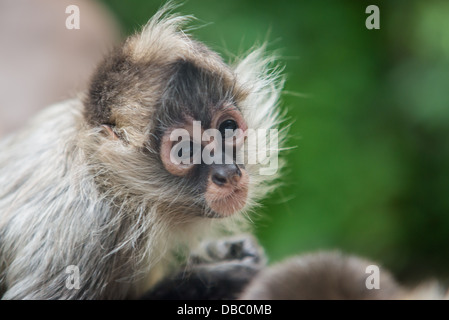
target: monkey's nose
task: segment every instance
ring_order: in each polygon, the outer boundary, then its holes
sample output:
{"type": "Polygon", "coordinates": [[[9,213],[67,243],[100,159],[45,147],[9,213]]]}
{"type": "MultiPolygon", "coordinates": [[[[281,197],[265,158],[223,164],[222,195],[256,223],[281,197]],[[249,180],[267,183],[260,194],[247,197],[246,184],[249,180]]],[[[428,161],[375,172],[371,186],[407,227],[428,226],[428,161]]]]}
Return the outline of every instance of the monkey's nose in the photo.
{"type": "Polygon", "coordinates": [[[211,176],[212,182],[219,186],[224,186],[228,184],[237,185],[241,178],[242,174],[238,165],[234,164],[223,164],[221,165],[213,165],[211,168],[211,176]]]}

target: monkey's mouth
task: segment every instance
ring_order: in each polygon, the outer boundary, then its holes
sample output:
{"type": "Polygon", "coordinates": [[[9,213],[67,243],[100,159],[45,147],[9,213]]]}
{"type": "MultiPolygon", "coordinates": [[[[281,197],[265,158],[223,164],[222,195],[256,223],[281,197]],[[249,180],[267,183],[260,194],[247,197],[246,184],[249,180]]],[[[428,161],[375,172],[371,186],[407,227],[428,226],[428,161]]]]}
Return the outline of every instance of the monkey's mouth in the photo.
{"type": "Polygon", "coordinates": [[[226,217],[231,215],[241,210],[245,206],[247,201],[249,180],[248,174],[244,171],[242,171],[242,176],[240,180],[237,184],[223,187],[217,186],[210,182],[209,183],[207,188],[206,197],[206,202],[210,209],[217,213],[219,217],[226,217]]]}

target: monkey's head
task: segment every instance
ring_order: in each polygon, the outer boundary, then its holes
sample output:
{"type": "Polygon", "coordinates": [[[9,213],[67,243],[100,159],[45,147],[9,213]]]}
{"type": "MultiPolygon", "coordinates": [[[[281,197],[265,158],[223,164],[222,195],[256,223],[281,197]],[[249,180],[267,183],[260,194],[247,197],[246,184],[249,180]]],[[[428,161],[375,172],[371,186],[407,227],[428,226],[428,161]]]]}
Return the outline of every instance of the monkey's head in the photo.
{"type": "MultiPolygon", "coordinates": [[[[233,66],[229,66],[214,52],[201,43],[194,40],[179,29],[187,17],[168,15],[162,10],[152,18],[140,33],[127,39],[123,45],[109,54],[94,74],[85,101],[85,120],[88,131],[86,149],[101,191],[117,205],[122,206],[124,202],[147,206],[163,206],[165,214],[172,210],[174,215],[216,217],[231,216],[248,208],[269,189],[268,182],[275,178],[275,174],[261,174],[261,171],[276,154],[278,141],[269,141],[270,129],[276,129],[279,122],[277,104],[282,83],[278,70],[272,65],[273,59],[263,57],[262,49],[255,50],[233,66]]],[[[283,138],[279,134],[271,140],[283,138]]]]}

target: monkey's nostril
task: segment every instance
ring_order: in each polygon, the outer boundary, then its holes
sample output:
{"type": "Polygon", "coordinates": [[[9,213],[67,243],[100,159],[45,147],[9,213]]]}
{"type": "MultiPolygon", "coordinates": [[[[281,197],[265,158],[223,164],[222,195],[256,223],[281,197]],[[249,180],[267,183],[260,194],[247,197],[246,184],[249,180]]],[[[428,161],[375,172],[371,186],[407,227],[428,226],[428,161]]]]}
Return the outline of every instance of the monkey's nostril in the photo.
{"type": "Polygon", "coordinates": [[[226,184],[227,182],[227,177],[219,173],[216,173],[212,175],[212,181],[219,186],[222,186],[226,184]]]}
{"type": "Polygon", "coordinates": [[[219,186],[224,186],[228,184],[236,186],[239,182],[242,176],[242,173],[237,165],[234,164],[230,165],[223,165],[213,166],[212,169],[211,176],[212,182],[219,186]]]}

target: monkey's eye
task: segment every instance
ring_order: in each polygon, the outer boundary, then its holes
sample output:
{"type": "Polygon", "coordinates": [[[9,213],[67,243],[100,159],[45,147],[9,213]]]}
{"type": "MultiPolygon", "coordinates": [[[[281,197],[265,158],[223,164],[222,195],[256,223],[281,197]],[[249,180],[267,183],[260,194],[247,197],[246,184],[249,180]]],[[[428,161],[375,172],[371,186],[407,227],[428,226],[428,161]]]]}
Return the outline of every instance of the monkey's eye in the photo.
{"type": "Polygon", "coordinates": [[[224,139],[229,137],[233,135],[235,130],[238,129],[238,125],[236,121],[231,119],[227,119],[220,124],[218,129],[223,138],[224,139]]]}

